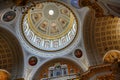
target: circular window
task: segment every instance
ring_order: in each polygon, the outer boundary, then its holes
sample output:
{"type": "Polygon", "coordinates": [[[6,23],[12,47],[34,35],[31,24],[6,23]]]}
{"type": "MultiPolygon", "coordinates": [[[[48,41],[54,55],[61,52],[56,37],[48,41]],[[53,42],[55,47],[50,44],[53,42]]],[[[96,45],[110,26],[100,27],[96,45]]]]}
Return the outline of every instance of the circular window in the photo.
{"type": "Polygon", "coordinates": [[[6,12],[3,16],[3,21],[8,22],[12,21],[15,17],[16,15],[17,14],[13,11],[10,11],[6,12]]]}
{"type": "Polygon", "coordinates": [[[45,2],[37,3],[35,6],[28,10],[27,14],[24,15],[22,23],[22,29],[21,27],[25,40],[26,38],[27,42],[35,48],[40,49],[38,50],[51,51],[55,51],[60,50],[66,47],[70,44],[71,44],[74,39],[76,35],[78,26],[77,24],[77,20],[73,12],[69,7],[62,3],[58,2],[51,1],[49,2],[45,2]]]}

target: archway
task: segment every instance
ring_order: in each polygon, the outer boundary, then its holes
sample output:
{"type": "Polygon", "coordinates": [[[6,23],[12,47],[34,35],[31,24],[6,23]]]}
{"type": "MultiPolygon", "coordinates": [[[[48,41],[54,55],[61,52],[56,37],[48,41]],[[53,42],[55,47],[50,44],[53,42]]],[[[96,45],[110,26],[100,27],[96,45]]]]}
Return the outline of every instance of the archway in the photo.
{"type": "Polygon", "coordinates": [[[12,80],[19,77],[22,77],[23,71],[24,62],[23,61],[23,53],[20,45],[18,41],[14,35],[10,32],[7,30],[3,28],[0,28],[0,69],[4,69],[6,70],[11,74],[12,80]]]}
{"type": "Polygon", "coordinates": [[[68,76],[66,77],[71,76],[71,79],[73,77],[74,78],[78,76],[78,74],[81,74],[83,72],[81,68],[78,64],[71,60],[63,58],[56,58],[58,59],[53,59],[45,63],[41,66],[40,67],[35,74],[32,80],[37,80],[48,79],[57,78],[57,79],[61,78],[64,79],[62,78],[69,79],[65,77],[68,76]]]}

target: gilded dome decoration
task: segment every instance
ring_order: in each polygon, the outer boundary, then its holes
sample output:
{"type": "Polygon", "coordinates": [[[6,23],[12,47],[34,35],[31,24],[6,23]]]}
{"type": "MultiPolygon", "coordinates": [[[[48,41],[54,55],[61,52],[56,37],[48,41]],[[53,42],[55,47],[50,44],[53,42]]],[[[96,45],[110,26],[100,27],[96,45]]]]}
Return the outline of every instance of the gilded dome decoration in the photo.
{"type": "Polygon", "coordinates": [[[73,12],[69,7],[62,3],[51,1],[49,2],[42,2],[38,3],[33,7],[32,7],[28,10],[27,14],[25,14],[23,18],[22,29],[25,39],[36,48],[39,49],[47,51],[54,51],[59,50],[65,47],[71,43],[74,39],[76,35],[77,31],[77,21],[75,16],[73,12]]]}

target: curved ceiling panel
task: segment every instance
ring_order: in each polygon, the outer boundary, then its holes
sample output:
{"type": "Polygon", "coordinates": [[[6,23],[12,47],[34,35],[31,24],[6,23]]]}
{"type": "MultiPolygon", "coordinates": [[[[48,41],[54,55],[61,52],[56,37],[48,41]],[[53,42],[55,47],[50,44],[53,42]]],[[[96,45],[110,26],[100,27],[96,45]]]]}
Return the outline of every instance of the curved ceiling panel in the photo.
{"type": "Polygon", "coordinates": [[[118,14],[120,14],[120,10],[119,12],[120,9],[120,6],[118,6],[111,4],[107,4],[108,7],[113,11],[118,14]]]}
{"type": "Polygon", "coordinates": [[[22,73],[23,69],[23,65],[24,67],[23,62],[23,56],[21,48],[16,38],[8,31],[2,28],[0,28],[0,69],[4,69],[10,72],[11,73],[12,79],[17,78],[17,76],[22,76],[23,72],[22,73]]]}
{"type": "Polygon", "coordinates": [[[95,55],[95,57],[96,61],[103,62],[103,60],[102,59],[106,52],[110,50],[120,50],[120,44],[119,46],[120,40],[120,19],[117,17],[99,17],[101,18],[96,18],[95,21],[95,25],[93,26],[88,27],[92,29],[88,29],[87,27],[84,27],[84,34],[85,34],[84,38],[85,42],[86,50],[90,52],[87,52],[93,55],[95,55]],[[89,34],[89,38],[88,36],[89,34]],[[89,31],[86,31],[87,30],[89,31]]]}
{"type": "MultiPolygon", "coordinates": [[[[71,60],[62,58],[57,58],[59,59],[54,59],[47,62],[42,65],[35,74],[33,78],[33,80],[42,80],[46,78],[47,79],[59,79],[60,75],[61,77],[70,76],[70,74],[72,78],[73,76],[71,75],[76,75],[76,74],[80,73],[81,74],[83,72],[81,68],[78,64],[71,60]]],[[[63,79],[66,80],[68,79],[63,79]]]]}

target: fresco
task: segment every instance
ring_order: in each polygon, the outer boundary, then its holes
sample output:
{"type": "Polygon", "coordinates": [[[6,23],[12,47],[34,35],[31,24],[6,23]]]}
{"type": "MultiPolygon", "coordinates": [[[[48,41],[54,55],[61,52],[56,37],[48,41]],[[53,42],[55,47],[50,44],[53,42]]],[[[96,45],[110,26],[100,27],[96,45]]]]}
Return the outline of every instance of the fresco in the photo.
{"type": "Polygon", "coordinates": [[[74,52],[75,57],[80,58],[82,57],[82,51],[80,49],[76,49],[74,52]]]}
{"type": "Polygon", "coordinates": [[[16,13],[13,11],[10,11],[6,12],[3,16],[3,21],[8,22],[12,21],[16,16],[16,13]]]}
{"type": "Polygon", "coordinates": [[[36,57],[35,56],[31,56],[33,57],[30,57],[28,63],[29,61],[29,65],[34,66],[36,65],[38,61],[36,57]]]}

